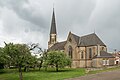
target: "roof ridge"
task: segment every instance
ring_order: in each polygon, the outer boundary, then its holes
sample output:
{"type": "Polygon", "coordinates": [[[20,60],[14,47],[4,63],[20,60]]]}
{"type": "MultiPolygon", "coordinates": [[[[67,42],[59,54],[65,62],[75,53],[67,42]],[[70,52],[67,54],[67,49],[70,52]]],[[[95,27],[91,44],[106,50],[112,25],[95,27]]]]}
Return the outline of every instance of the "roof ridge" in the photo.
{"type": "Polygon", "coordinates": [[[79,37],[81,37],[77,35],[71,32],[71,34],[75,36],[79,37]]]}
{"type": "Polygon", "coordinates": [[[60,41],[62,42],[57,42],[59,43],[63,43],[67,41],[60,41]]]}
{"type": "Polygon", "coordinates": [[[80,37],[83,37],[95,34],[96,35],[95,33],[89,33],[91,34],[87,34],[80,37]]]}

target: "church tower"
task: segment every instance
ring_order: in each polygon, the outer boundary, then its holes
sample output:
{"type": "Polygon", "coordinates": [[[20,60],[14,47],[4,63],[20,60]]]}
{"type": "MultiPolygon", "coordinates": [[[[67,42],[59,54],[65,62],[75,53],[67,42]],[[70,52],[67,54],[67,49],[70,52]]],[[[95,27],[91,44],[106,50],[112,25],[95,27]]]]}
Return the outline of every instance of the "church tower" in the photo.
{"type": "Polygon", "coordinates": [[[57,44],[57,36],[56,25],[55,16],[54,9],[53,7],[53,12],[51,25],[50,36],[48,44],[48,48],[49,48],[55,44],[56,42],[57,44]]]}

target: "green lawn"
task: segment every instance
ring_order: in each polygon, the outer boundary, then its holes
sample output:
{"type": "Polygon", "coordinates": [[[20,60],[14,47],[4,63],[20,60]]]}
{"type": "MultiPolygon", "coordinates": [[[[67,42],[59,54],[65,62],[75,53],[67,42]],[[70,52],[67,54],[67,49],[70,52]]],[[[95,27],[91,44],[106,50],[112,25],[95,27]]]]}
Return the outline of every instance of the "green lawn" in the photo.
{"type": "MultiPolygon", "coordinates": [[[[24,80],[62,80],[68,78],[72,78],[81,76],[86,75],[85,70],[86,69],[80,68],[76,69],[72,69],[66,68],[67,69],[62,69],[58,72],[57,72],[53,69],[48,69],[50,70],[46,71],[43,69],[40,71],[36,70],[32,70],[28,72],[23,72],[23,74],[24,80]]],[[[19,80],[19,75],[17,70],[13,69],[3,69],[5,70],[0,70],[0,80],[19,80]]],[[[113,68],[106,69],[108,68],[106,68],[102,70],[91,71],[88,73],[86,74],[95,74],[101,72],[109,71],[116,70],[120,69],[120,67],[117,67],[113,68]]]]}
{"type": "MultiPolygon", "coordinates": [[[[50,69],[47,71],[46,71],[42,69],[41,71],[35,70],[37,71],[23,72],[23,74],[24,80],[62,80],[67,78],[71,78],[80,76],[85,75],[85,69],[80,68],[78,69],[63,69],[58,72],[54,72],[56,71],[52,69],[50,69]]],[[[17,71],[18,70],[7,69],[9,70],[1,70],[0,73],[0,80],[19,80],[19,75],[17,71]]]]}

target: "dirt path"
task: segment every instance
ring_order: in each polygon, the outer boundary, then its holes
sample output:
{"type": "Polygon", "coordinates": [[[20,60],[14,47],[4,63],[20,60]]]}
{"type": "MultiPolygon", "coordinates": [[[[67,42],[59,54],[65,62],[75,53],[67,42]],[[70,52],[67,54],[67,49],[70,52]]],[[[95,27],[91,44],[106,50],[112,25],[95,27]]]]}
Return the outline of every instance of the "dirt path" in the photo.
{"type": "Polygon", "coordinates": [[[66,79],[69,80],[120,80],[120,70],[116,70],[114,71],[105,72],[94,74],[88,75],[76,78],[66,79]]]}

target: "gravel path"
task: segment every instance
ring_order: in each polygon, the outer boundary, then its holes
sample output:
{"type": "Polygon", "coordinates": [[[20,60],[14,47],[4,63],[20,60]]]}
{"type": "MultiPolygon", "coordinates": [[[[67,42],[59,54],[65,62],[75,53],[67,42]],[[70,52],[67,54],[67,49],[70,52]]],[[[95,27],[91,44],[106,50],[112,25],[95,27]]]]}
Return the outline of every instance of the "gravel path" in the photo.
{"type": "Polygon", "coordinates": [[[120,70],[117,70],[113,71],[105,72],[94,74],[83,76],[77,78],[65,79],[68,80],[120,80],[120,70]]]}

